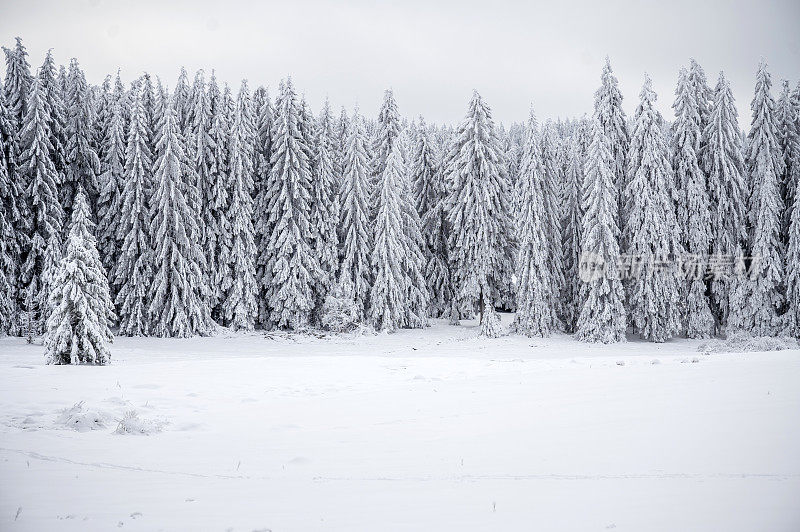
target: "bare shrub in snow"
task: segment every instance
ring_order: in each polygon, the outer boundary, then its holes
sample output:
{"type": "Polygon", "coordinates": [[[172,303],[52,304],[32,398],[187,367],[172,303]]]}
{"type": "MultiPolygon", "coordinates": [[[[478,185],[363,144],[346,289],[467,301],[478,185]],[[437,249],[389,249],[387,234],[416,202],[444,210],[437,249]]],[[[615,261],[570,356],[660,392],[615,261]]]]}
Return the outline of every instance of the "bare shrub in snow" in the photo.
{"type": "Polygon", "coordinates": [[[715,340],[699,345],[697,349],[699,352],[720,353],[761,352],[775,351],[800,348],[800,344],[796,339],[789,337],[780,337],[752,336],[745,332],[738,332],[723,340],[715,340]]]}
{"type": "Polygon", "coordinates": [[[86,408],[83,401],[81,401],[68,408],[63,409],[55,420],[55,424],[59,426],[80,432],[102,429],[106,427],[108,416],[101,412],[90,410],[86,408]]]}

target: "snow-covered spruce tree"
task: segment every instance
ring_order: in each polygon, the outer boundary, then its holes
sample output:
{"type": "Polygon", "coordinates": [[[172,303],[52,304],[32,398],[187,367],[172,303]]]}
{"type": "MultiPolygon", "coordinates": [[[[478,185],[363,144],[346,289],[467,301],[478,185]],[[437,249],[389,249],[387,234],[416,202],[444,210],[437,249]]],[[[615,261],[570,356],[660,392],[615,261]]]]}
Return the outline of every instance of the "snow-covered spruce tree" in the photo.
{"type": "Polygon", "coordinates": [[[392,148],[380,179],[381,184],[374,233],[374,246],[372,250],[372,265],[375,277],[370,294],[369,320],[377,330],[393,331],[405,325],[406,310],[407,302],[406,298],[407,284],[410,280],[405,276],[402,265],[405,240],[401,210],[401,203],[403,162],[398,143],[392,148]]]}
{"type": "Polygon", "coordinates": [[[97,237],[100,254],[106,271],[110,272],[118,261],[119,255],[117,237],[120,212],[120,198],[123,185],[123,177],[125,162],[125,139],[123,105],[123,101],[115,101],[113,105],[103,145],[103,159],[101,163],[102,173],[100,177],[101,189],[97,205],[97,237]]]}
{"type": "MultiPolygon", "coordinates": [[[[676,99],[673,105],[676,118],[672,126],[672,161],[678,195],[677,214],[681,244],[688,255],[691,264],[700,265],[705,263],[711,247],[711,215],[705,174],[702,170],[701,151],[702,128],[701,117],[701,105],[697,100],[697,89],[691,85],[687,71],[681,68],[676,93],[676,99]]],[[[683,290],[685,306],[684,313],[685,332],[689,338],[708,338],[713,334],[714,322],[706,292],[705,273],[704,268],[699,271],[684,271],[687,275],[683,290]]]]}
{"type": "Polygon", "coordinates": [[[43,64],[39,70],[38,75],[46,101],[50,111],[50,128],[51,156],[58,178],[59,183],[63,182],[67,166],[67,157],[66,148],[67,144],[66,131],[66,108],[58,82],[55,63],[51,51],[48,51],[43,64]]]}
{"type": "Polygon", "coordinates": [[[748,302],[743,323],[732,323],[731,327],[737,327],[759,336],[773,335],[781,329],[778,314],[782,309],[784,297],[781,291],[784,280],[783,249],[780,235],[783,206],[780,189],[784,163],[778,142],[773,100],[770,94],[771,80],[766,64],[762,61],[757,72],[755,94],[751,104],[752,122],[748,138],[747,167],[751,189],[749,209],[751,233],[750,239],[752,260],[748,285],[748,302]]]}
{"type": "Polygon", "coordinates": [[[576,326],[576,337],[582,341],[608,343],[625,341],[627,322],[624,300],[624,292],[619,269],[619,231],[615,221],[618,205],[615,199],[614,160],[609,141],[599,121],[593,120],[591,130],[591,142],[588,149],[582,198],[584,214],[582,224],[580,270],[586,293],[576,326]]]}
{"type": "Polygon", "coordinates": [[[372,228],[369,223],[370,207],[370,193],[368,159],[362,119],[356,107],[348,129],[349,136],[345,151],[341,196],[342,214],[340,234],[342,243],[342,262],[340,268],[340,277],[345,276],[352,285],[352,291],[358,311],[358,321],[364,320],[371,285],[370,253],[372,249],[372,228]]]}
{"type": "MultiPolygon", "coordinates": [[[[730,86],[721,72],[714,93],[714,99],[708,125],[704,134],[708,144],[703,154],[707,178],[711,219],[711,233],[712,257],[732,262],[736,265],[744,265],[744,247],[747,239],[746,222],[746,187],[744,181],[744,166],[742,156],[742,140],[739,133],[738,116],[730,86]]],[[[741,298],[743,285],[741,275],[735,271],[735,266],[712,276],[710,289],[712,308],[720,329],[726,326],[731,312],[740,315],[745,301],[741,298]],[[737,303],[731,302],[732,296],[737,303]]]]}
{"type": "Polygon", "coordinates": [[[111,355],[108,344],[114,340],[108,324],[115,318],[106,276],[96,246],[87,199],[79,188],[74,199],[71,223],[65,253],[59,264],[58,271],[53,280],[52,291],[49,298],[50,316],[47,322],[46,349],[45,356],[47,364],[91,364],[104,365],[110,362],[111,355]]]}
{"type": "Polygon", "coordinates": [[[72,202],[78,188],[83,188],[90,206],[95,205],[99,192],[98,176],[100,169],[100,164],[97,154],[92,146],[93,124],[91,96],[89,87],[86,81],[84,73],[79,67],[76,59],[71,59],[69,68],[66,105],[67,111],[67,122],[66,126],[67,144],[66,148],[67,158],[67,169],[60,196],[65,213],[70,214],[72,206],[72,202]]]}
{"type": "Polygon", "coordinates": [[[188,74],[185,67],[181,67],[178,79],[173,92],[172,103],[172,107],[176,116],[176,123],[179,130],[184,138],[190,133],[191,117],[191,90],[188,80],[188,74]]]}
{"type": "MultiPolygon", "coordinates": [[[[104,158],[104,143],[108,133],[113,104],[112,97],[112,84],[110,75],[106,75],[103,82],[100,86],[89,86],[90,98],[92,109],[91,117],[92,121],[91,128],[91,136],[90,145],[97,155],[100,162],[100,171],[102,174],[102,162],[104,158]]],[[[98,186],[102,189],[103,185],[101,181],[98,186]]]]}
{"type": "MultiPolygon", "coordinates": [[[[320,313],[326,297],[336,282],[339,264],[338,251],[339,243],[337,234],[340,216],[340,203],[339,192],[341,176],[334,121],[327,98],[317,123],[317,139],[315,145],[315,163],[314,182],[312,188],[311,224],[314,250],[320,264],[320,277],[316,279],[314,291],[315,297],[315,307],[320,313]]],[[[318,315],[314,321],[320,320],[318,315]]]]}
{"type": "Polygon", "coordinates": [[[203,298],[205,289],[203,274],[204,253],[200,246],[198,230],[198,217],[187,199],[187,190],[194,181],[191,167],[184,150],[174,111],[168,106],[161,121],[162,127],[157,146],[158,156],[154,172],[156,187],[153,197],[153,214],[151,236],[154,247],[154,272],[150,295],[149,314],[151,318],[151,333],[157,336],[185,337],[208,333],[212,325],[209,311],[203,298]]]}
{"type": "Polygon", "coordinates": [[[9,119],[15,135],[21,130],[27,107],[27,99],[33,79],[27,58],[28,53],[20,38],[16,36],[16,46],[12,49],[3,47],[6,58],[6,73],[3,88],[6,104],[9,114],[9,119]]]}
{"type": "Polygon", "coordinates": [[[780,180],[781,188],[781,195],[784,205],[781,222],[781,232],[782,242],[784,246],[788,245],[788,238],[794,200],[796,192],[796,183],[800,174],[800,133],[798,129],[800,122],[799,109],[795,108],[788,81],[783,79],[781,94],[776,104],[775,117],[778,141],[781,151],[784,164],[784,170],[780,180]]]}
{"type": "Polygon", "coordinates": [[[625,193],[626,236],[624,240],[627,245],[626,252],[636,263],[629,281],[629,293],[628,306],[634,328],[643,339],[662,342],[679,333],[681,328],[681,273],[676,260],[683,254],[671,191],[672,171],[669,160],[669,152],[661,128],[664,120],[654,106],[656,95],[652,88],[650,78],[646,77],[636,112],[628,158],[629,181],[625,193]]]}
{"type": "Polygon", "coordinates": [[[257,114],[256,125],[257,129],[255,154],[256,160],[254,186],[255,190],[254,211],[254,225],[256,248],[256,277],[259,289],[258,300],[258,323],[262,326],[269,326],[269,313],[268,298],[271,275],[268,271],[270,260],[270,255],[267,244],[272,234],[272,226],[270,220],[270,182],[272,178],[271,156],[273,143],[273,133],[274,111],[269,95],[265,93],[261,106],[256,110],[257,114]]]}
{"type": "Polygon", "coordinates": [[[579,143],[577,132],[564,141],[568,144],[567,153],[567,165],[564,176],[563,193],[562,234],[562,263],[564,274],[564,280],[561,293],[561,319],[567,332],[574,333],[581,307],[579,268],[582,220],[581,194],[583,183],[583,157],[579,143]]]}
{"type": "Polygon", "coordinates": [[[410,127],[405,127],[403,135],[398,139],[397,146],[402,164],[402,171],[399,177],[400,191],[400,211],[404,241],[404,248],[402,254],[402,267],[403,273],[407,280],[406,287],[405,326],[409,328],[420,328],[429,326],[428,317],[431,296],[425,275],[427,261],[425,256],[426,244],[422,234],[422,223],[415,206],[413,188],[410,176],[410,146],[412,142],[410,127]]]}
{"type": "MultiPolygon", "coordinates": [[[[26,246],[23,250],[24,260],[21,268],[20,279],[26,291],[24,300],[28,302],[26,311],[36,320],[36,310],[34,306],[42,287],[41,276],[43,271],[47,245],[54,233],[60,235],[62,229],[63,213],[58,200],[58,178],[51,158],[50,129],[50,116],[43,89],[38,78],[34,78],[28,95],[27,108],[19,140],[21,151],[19,162],[19,169],[26,187],[25,199],[30,218],[28,222],[30,229],[26,246]]],[[[39,323],[34,328],[38,333],[39,323]]]]}
{"type": "Polygon", "coordinates": [[[439,148],[424,121],[421,117],[411,150],[410,179],[414,186],[417,212],[420,218],[422,235],[426,248],[425,283],[429,290],[430,300],[428,314],[433,318],[445,317],[449,315],[453,295],[450,280],[446,227],[446,192],[439,159],[439,148]]]}
{"type": "Polygon", "coordinates": [[[209,280],[209,305],[215,318],[220,319],[221,310],[219,306],[224,296],[224,279],[230,277],[227,262],[221,258],[230,255],[230,234],[227,216],[230,195],[228,191],[229,156],[230,152],[228,148],[230,124],[226,102],[219,90],[215,75],[212,74],[209,84],[208,95],[208,103],[210,110],[210,127],[207,147],[212,149],[204,195],[204,209],[202,214],[204,245],[207,272],[209,280]]]}
{"type": "Polygon", "coordinates": [[[312,289],[313,282],[319,275],[319,263],[311,246],[311,233],[309,224],[311,191],[311,168],[300,126],[300,107],[290,78],[283,86],[277,102],[271,162],[272,170],[269,211],[271,224],[273,228],[267,245],[270,256],[268,271],[270,286],[268,303],[270,310],[269,326],[278,328],[301,329],[309,324],[314,303],[312,289]]]}
{"type": "Polygon", "coordinates": [[[152,180],[152,155],[148,149],[149,123],[144,106],[144,99],[141,90],[136,90],[133,95],[130,127],[128,133],[123,174],[123,185],[119,202],[120,213],[116,236],[119,246],[119,256],[111,276],[118,289],[115,301],[119,312],[119,334],[133,336],[147,335],[151,329],[148,309],[153,270],[153,254],[150,236],[150,211],[148,197],[148,187],[152,180]]]}
{"type": "MultiPolygon", "coordinates": [[[[553,287],[550,292],[551,304],[556,310],[556,316],[561,317],[563,302],[561,296],[565,281],[562,244],[561,224],[562,199],[560,193],[560,184],[564,181],[558,157],[560,140],[554,123],[548,120],[543,128],[540,140],[540,161],[542,168],[542,196],[544,204],[545,228],[547,251],[545,258],[547,266],[551,272],[551,280],[553,287]]],[[[561,328],[563,324],[558,323],[557,327],[561,328]]]]}
{"type": "Polygon", "coordinates": [[[499,320],[494,310],[493,295],[497,293],[504,265],[511,257],[510,235],[512,231],[508,201],[509,186],[500,144],[489,108],[475,90],[466,117],[456,132],[451,151],[456,154],[449,169],[450,189],[448,196],[448,222],[452,228],[449,239],[457,286],[457,296],[473,307],[477,303],[481,317],[481,335],[498,336],[499,320]]]}
{"type": "Polygon", "coordinates": [[[545,204],[545,176],[535,128],[535,117],[531,111],[524,144],[522,160],[516,189],[519,195],[519,209],[515,222],[518,244],[516,276],[517,284],[516,316],[513,325],[513,330],[528,336],[549,336],[556,321],[553,292],[556,288],[553,279],[553,273],[548,262],[550,247],[548,241],[548,215],[545,204]]]}
{"type": "Polygon", "coordinates": [[[323,306],[321,314],[321,325],[327,330],[335,332],[347,332],[356,328],[359,322],[358,311],[354,296],[352,283],[347,276],[340,276],[338,281],[334,283],[333,287],[326,297],[323,306]]]}
{"type": "Polygon", "coordinates": [[[788,246],[786,256],[786,295],[788,306],[785,316],[786,322],[786,331],[800,339],[800,202],[796,195],[791,210],[791,218],[789,230],[788,246]]]}
{"type": "Polygon", "coordinates": [[[50,236],[45,248],[42,264],[42,272],[40,278],[40,285],[36,300],[36,304],[39,311],[39,322],[44,332],[51,310],[49,303],[49,298],[53,291],[55,278],[56,278],[62,257],[62,246],[61,235],[54,232],[50,236]]]}
{"type": "Polygon", "coordinates": [[[258,291],[255,275],[255,252],[253,222],[253,202],[252,198],[253,180],[253,118],[247,83],[243,81],[237,98],[228,146],[229,150],[229,162],[228,185],[230,199],[226,218],[229,223],[230,240],[231,246],[229,255],[219,257],[228,263],[227,269],[231,275],[230,279],[225,279],[223,299],[220,304],[223,311],[224,323],[235,330],[253,330],[257,312],[256,296],[258,291]]]}
{"type": "Polygon", "coordinates": [[[25,191],[17,172],[17,142],[13,135],[11,118],[5,103],[5,96],[0,90],[0,334],[16,334],[18,276],[21,253],[26,244],[24,231],[26,219],[22,217],[25,210],[25,191]]]}
{"type": "Polygon", "coordinates": [[[614,162],[612,169],[615,180],[615,187],[619,195],[618,200],[618,213],[615,218],[618,225],[622,230],[621,221],[626,219],[624,213],[625,201],[623,197],[627,182],[627,153],[629,148],[630,138],[625,114],[622,108],[622,96],[618,86],[618,81],[612,71],[609,58],[607,56],[601,77],[601,85],[595,93],[594,110],[594,117],[599,121],[608,140],[614,162]]]}
{"type": "Polygon", "coordinates": [[[386,89],[384,93],[383,101],[378,115],[377,128],[373,144],[371,168],[371,189],[373,210],[370,217],[374,220],[377,213],[376,207],[380,189],[380,179],[386,166],[388,158],[401,133],[401,126],[399,113],[392,89],[386,89]]]}

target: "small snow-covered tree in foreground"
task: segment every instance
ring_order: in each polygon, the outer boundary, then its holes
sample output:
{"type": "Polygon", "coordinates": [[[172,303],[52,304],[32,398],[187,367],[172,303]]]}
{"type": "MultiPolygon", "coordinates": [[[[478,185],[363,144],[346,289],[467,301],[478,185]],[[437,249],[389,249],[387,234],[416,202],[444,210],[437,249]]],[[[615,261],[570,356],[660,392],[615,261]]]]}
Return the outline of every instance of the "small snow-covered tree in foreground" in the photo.
{"type": "Polygon", "coordinates": [[[619,231],[616,224],[617,207],[613,169],[613,155],[610,150],[609,141],[598,121],[592,121],[591,143],[588,149],[582,200],[584,213],[582,224],[580,271],[586,287],[586,296],[577,321],[576,337],[583,341],[608,343],[624,341],[627,322],[624,304],[624,293],[619,270],[619,231]]]}
{"type": "Polygon", "coordinates": [[[58,272],[52,281],[52,290],[49,298],[50,316],[47,322],[46,349],[45,357],[48,364],[109,364],[111,356],[108,344],[114,340],[108,325],[114,316],[107,279],[97,250],[87,200],[80,188],[74,200],[71,224],[64,257],[60,260],[58,272]]]}

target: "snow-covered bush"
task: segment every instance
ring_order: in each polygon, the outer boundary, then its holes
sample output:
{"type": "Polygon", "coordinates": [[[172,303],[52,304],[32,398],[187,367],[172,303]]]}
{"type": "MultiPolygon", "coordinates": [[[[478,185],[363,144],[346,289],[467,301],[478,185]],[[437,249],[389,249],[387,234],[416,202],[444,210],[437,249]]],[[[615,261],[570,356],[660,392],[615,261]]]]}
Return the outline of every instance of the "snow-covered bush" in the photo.
{"type": "Polygon", "coordinates": [[[334,332],[349,332],[356,328],[358,324],[358,307],[354,299],[353,289],[352,284],[347,276],[342,276],[339,282],[334,285],[333,289],[327,296],[325,300],[321,319],[322,325],[325,329],[334,332]]]}
{"type": "Polygon", "coordinates": [[[791,349],[800,349],[800,343],[795,339],[787,336],[783,337],[752,336],[745,332],[738,332],[731,335],[726,339],[722,340],[713,340],[698,346],[697,351],[707,353],[728,353],[761,352],[775,351],[791,349]]]}
{"type": "Polygon", "coordinates": [[[108,420],[108,415],[99,411],[87,409],[83,401],[81,401],[68,408],[63,409],[54,421],[57,426],[81,432],[93,430],[104,429],[108,420]]]}
{"type": "Polygon", "coordinates": [[[161,431],[166,423],[164,421],[141,418],[135,410],[130,410],[125,413],[123,417],[119,422],[115,432],[117,434],[142,434],[147,435],[161,431]]]}
{"type": "Polygon", "coordinates": [[[489,338],[496,338],[505,334],[505,330],[503,328],[499,314],[491,307],[486,309],[480,327],[480,335],[489,338]]]}

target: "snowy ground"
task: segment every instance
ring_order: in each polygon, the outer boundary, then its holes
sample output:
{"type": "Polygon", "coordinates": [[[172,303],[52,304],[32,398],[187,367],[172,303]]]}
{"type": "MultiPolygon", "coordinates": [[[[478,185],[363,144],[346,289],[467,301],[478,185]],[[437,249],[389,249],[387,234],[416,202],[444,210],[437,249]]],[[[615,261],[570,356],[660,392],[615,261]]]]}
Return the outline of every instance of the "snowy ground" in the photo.
{"type": "Polygon", "coordinates": [[[442,322],[427,330],[357,338],[267,338],[262,334],[182,340],[117,338],[111,367],[44,367],[41,348],[10,338],[0,339],[0,531],[211,530],[343,530],[434,530],[800,531],[800,350],[742,354],[697,352],[698,341],[675,341],[660,345],[638,342],[615,346],[586,346],[565,336],[544,340],[509,336],[495,340],[477,339],[475,326],[451,327],[442,322]],[[119,421],[132,410],[139,419],[119,421]]]}

